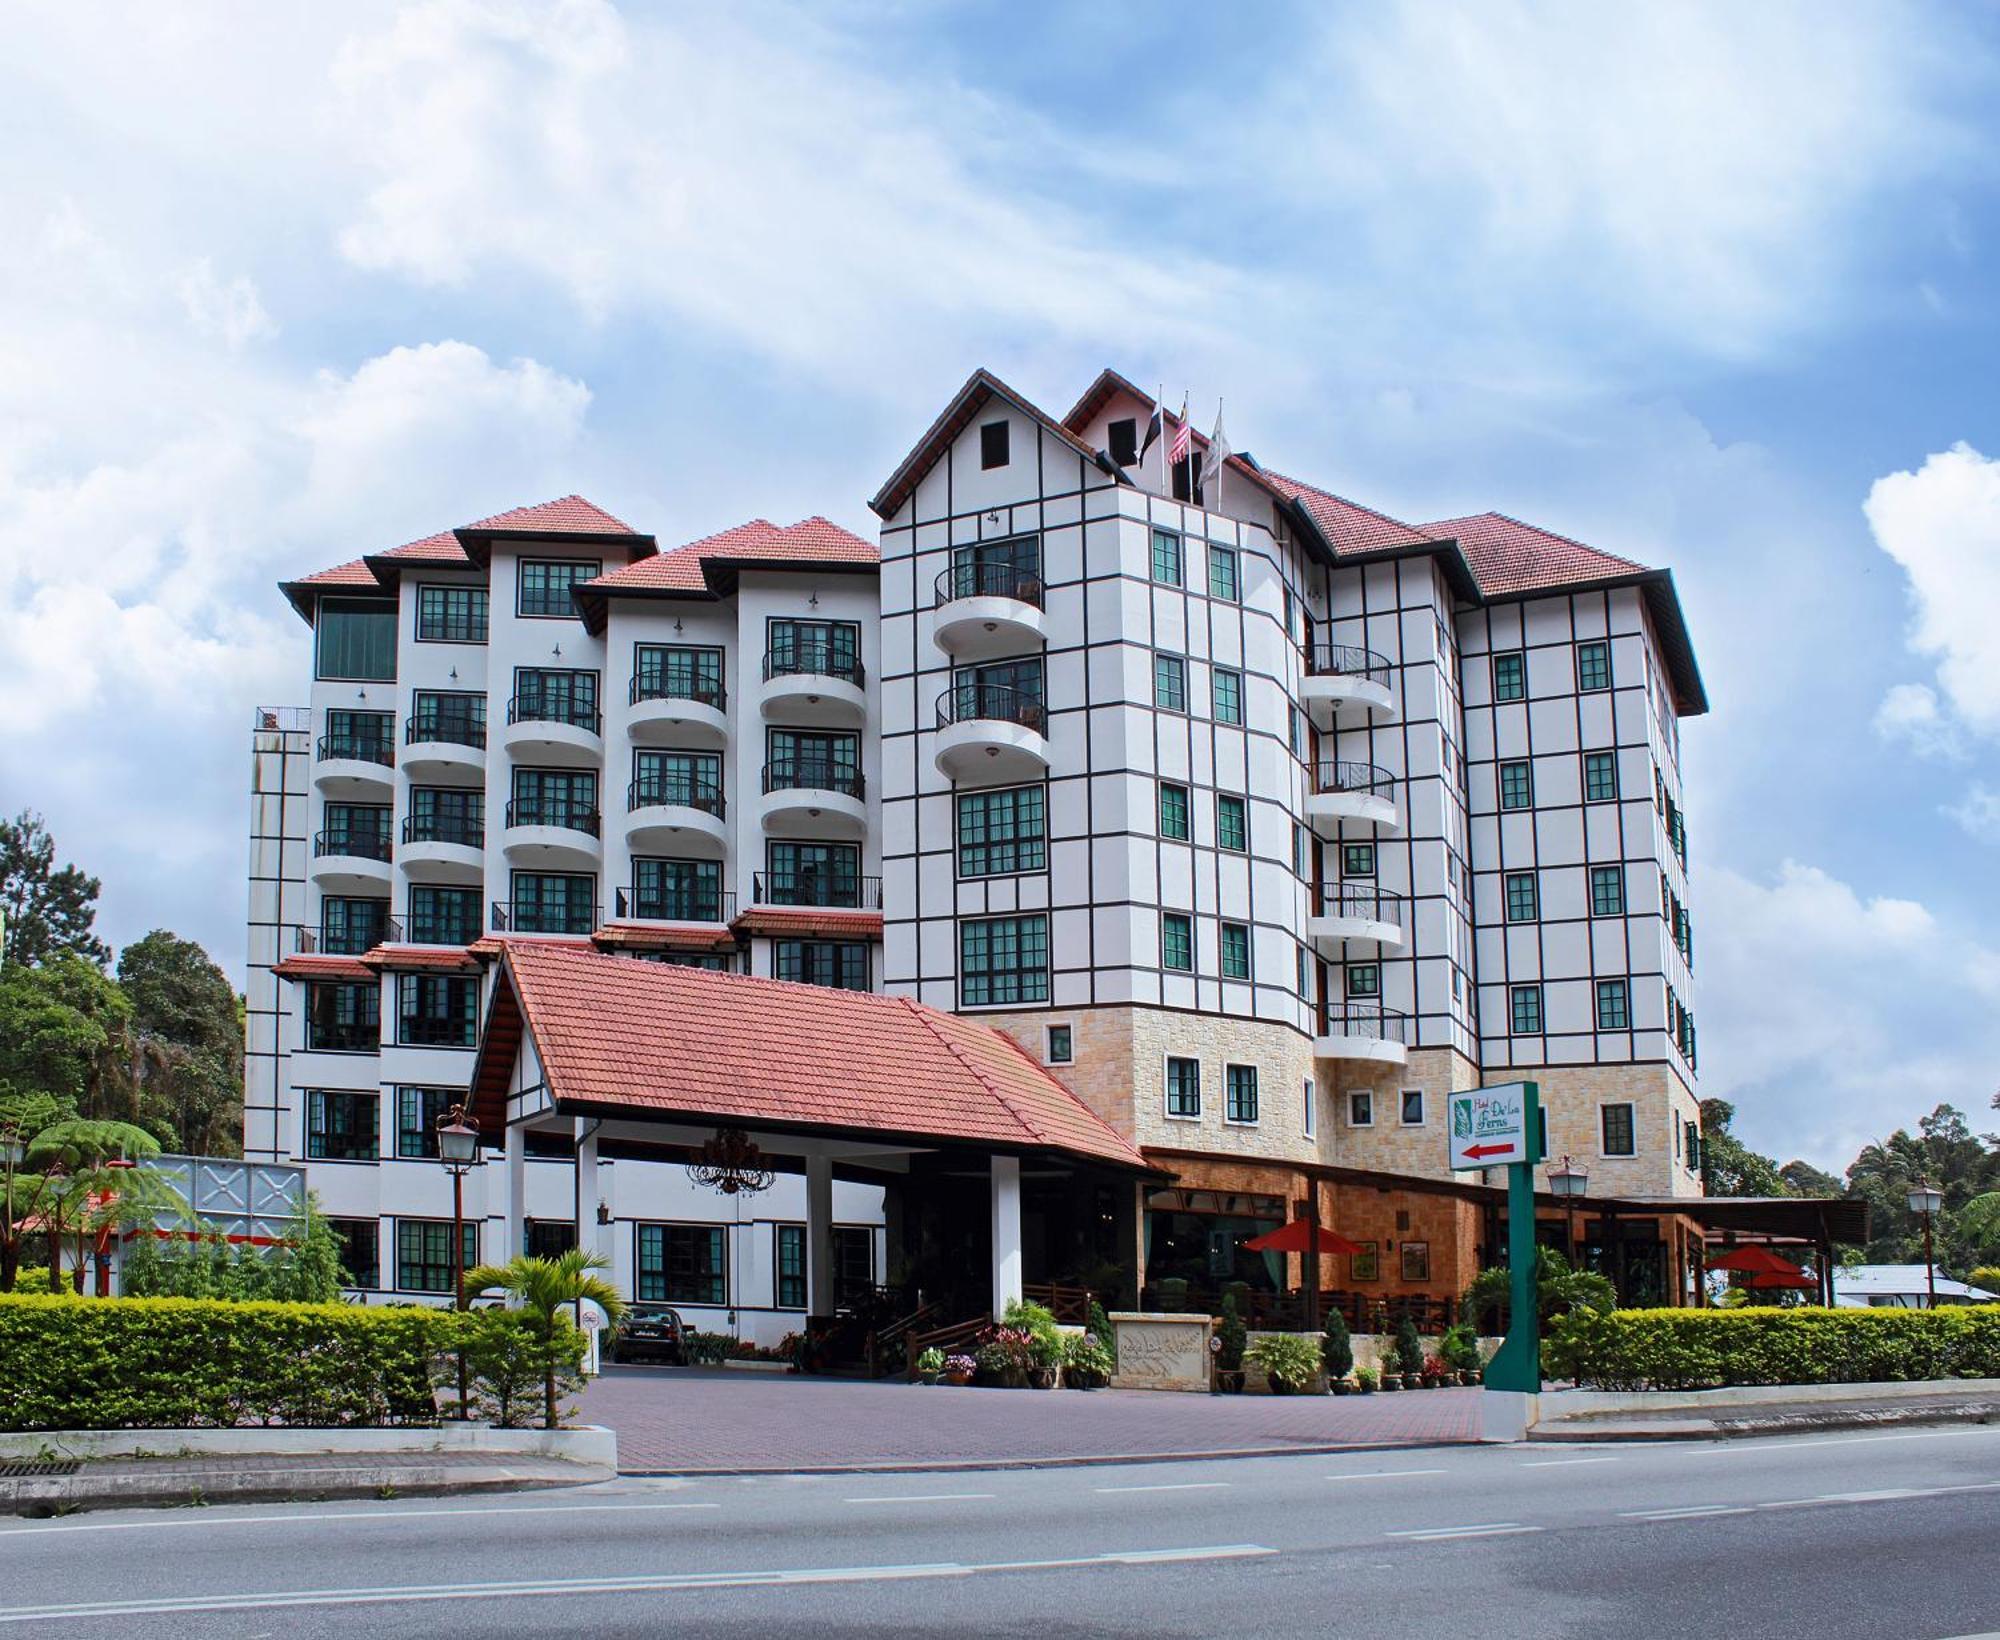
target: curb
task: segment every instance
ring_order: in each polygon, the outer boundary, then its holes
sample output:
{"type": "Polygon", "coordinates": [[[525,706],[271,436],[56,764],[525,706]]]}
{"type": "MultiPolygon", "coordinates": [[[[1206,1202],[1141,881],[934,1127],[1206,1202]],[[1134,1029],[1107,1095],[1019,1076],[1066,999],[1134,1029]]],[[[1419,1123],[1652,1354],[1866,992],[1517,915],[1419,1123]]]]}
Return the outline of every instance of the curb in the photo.
{"type": "Polygon", "coordinates": [[[573,1464],[574,1475],[483,1466],[454,1472],[429,1465],[407,1464],[359,1468],[349,1465],[315,1467],[283,1474],[183,1467],[167,1472],[122,1474],[111,1484],[86,1468],[72,1476],[0,1480],[0,1514],[40,1518],[104,1509],[175,1508],[301,1502],[376,1500],[393,1497],[432,1497],[565,1488],[596,1484],[616,1478],[611,1470],[573,1464]]]}
{"type": "Polygon", "coordinates": [[[1597,1444],[1727,1439],[1874,1428],[1964,1424],[1983,1425],[2000,1422],[2000,1402],[1981,1402],[1953,1408],[1862,1409],[1737,1418],[1714,1417],[1685,1420],[1636,1421],[1621,1430],[1608,1420],[1604,1427],[1564,1429],[1558,1424],[1537,1426],[1529,1432],[1528,1441],[1540,1444],[1597,1444]]]}
{"type": "Polygon", "coordinates": [[[695,1466],[620,1468],[619,1478],[694,1478],[874,1475],[1024,1471],[1122,1465],[1186,1463],[1293,1456],[1317,1456],[1356,1453],[1385,1453],[1453,1447],[1477,1447],[1483,1443],[1475,1436],[1389,1442],[1309,1443],[1283,1446],[1177,1452],[1069,1455],[1014,1459],[1007,1458],[833,1463],[828,1464],[706,1467],[695,1466]]]}

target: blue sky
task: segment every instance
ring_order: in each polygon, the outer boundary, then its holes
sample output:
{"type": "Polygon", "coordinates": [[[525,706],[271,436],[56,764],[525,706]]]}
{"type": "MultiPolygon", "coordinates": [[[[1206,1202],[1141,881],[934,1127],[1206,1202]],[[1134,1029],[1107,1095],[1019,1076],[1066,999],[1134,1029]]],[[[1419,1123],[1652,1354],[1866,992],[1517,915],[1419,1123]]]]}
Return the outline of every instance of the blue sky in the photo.
{"type": "Polygon", "coordinates": [[[1263,459],[1417,522],[1495,507],[1677,572],[1716,711],[1686,728],[1705,1092],[1734,1098],[1753,1143],[1828,1165],[1946,1097],[1984,1118],[2000,1073],[2000,435],[1994,420],[1997,23],[1970,8],[1919,6],[1272,5],[1202,10],[880,0],[615,7],[602,1],[123,6],[23,3],[0,79],[0,807],[45,810],[64,850],[103,876],[110,938],[172,926],[240,966],[249,712],[301,698],[307,647],[273,582],[515,504],[577,489],[671,542],[743,519],[824,513],[866,530],[865,499],[974,364],[1059,407],[1103,364],[1228,407],[1231,438],[1263,459]]]}

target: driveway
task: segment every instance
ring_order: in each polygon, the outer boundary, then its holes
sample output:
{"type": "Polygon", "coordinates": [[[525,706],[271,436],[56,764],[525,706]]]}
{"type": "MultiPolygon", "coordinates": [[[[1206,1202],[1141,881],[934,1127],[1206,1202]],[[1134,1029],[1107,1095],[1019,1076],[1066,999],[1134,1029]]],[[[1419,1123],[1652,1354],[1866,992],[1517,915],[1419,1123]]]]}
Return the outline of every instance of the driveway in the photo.
{"type": "Polygon", "coordinates": [[[1036,1392],[649,1366],[612,1366],[583,1392],[577,1417],[616,1429],[621,1472],[636,1473],[969,1465],[1105,1458],[1226,1455],[1477,1440],[1480,1390],[1452,1389],[1341,1397],[1225,1396],[1130,1390],[1036,1392]]]}

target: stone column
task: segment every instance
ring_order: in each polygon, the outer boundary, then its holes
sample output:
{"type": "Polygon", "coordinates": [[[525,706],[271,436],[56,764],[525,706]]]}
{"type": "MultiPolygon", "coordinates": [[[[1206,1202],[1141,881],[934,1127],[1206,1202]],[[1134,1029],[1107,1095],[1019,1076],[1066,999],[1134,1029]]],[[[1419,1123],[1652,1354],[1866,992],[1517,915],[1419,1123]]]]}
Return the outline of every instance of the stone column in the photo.
{"type": "Polygon", "coordinates": [[[832,1316],[835,1306],[832,1224],[832,1161],[830,1157],[809,1154],[805,1163],[807,1226],[808,1312],[811,1317],[832,1316]]]}
{"type": "Polygon", "coordinates": [[[1016,1157],[994,1155],[991,1159],[991,1224],[993,1317],[999,1319],[1010,1301],[1021,1299],[1023,1292],[1023,1271],[1020,1163],[1016,1157]]]}

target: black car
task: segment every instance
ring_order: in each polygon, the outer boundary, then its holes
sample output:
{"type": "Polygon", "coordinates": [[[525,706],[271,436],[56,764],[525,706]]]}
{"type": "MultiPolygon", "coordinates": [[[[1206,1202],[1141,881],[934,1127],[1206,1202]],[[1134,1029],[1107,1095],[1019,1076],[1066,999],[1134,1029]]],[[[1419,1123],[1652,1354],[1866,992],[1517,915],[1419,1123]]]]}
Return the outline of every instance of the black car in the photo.
{"type": "Polygon", "coordinates": [[[674,1309],[663,1304],[635,1303],[629,1306],[618,1326],[610,1355],[615,1361],[661,1360],[678,1365],[686,1364],[684,1323],[674,1309]]]}

